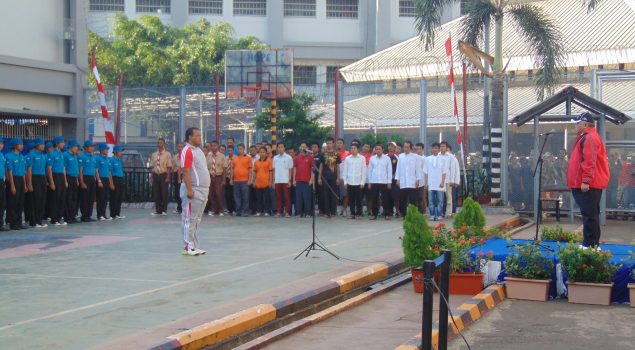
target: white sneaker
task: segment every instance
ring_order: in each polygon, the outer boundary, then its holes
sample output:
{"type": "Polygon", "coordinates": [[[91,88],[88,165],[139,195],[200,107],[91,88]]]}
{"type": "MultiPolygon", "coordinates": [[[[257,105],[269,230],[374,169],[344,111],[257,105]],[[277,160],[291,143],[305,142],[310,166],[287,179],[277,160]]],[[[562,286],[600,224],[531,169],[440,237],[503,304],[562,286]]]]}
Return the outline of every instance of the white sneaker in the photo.
{"type": "Polygon", "coordinates": [[[104,217],[100,216],[99,218],[98,216],[98,221],[104,221],[107,219],[104,217]]]}
{"type": "Polygon", "coordinates": [[[222,212],[217,215],[221,217],[224,216],[224,213],[222,212]]]}
{"type": "Polygon", "coordinates": [[[264,215],[265,217],[269,217],[271,215],[269,213],[265,213],[264,215]]]}
{"type": "Polygon", "coordinates": [[[214,216],[215,215],[211,212],[210,212],[206,215],[210,216],[214,216]]]}
{"type": "Polygon", "coordinates": [[[67,226],[69,224],[66,222],[62,221],[59,223],[63,226],[67,226]]]}
{"type": "Polygon", "coordinates": [[[200,254],[194,249],[184,249],[181,254],[183,255],[190,256],[196,256],[200,254]]]}
{"type": "MultiPolygon", "coordinates": [[[[104,216],[105,220],[110,221],[114,219],[111,217],[105,217],[104,216]]],[[[65,222],[64,224],[66,224],[65,222]]]]}
{"type": "Polygon", "coordinates": [[[153,216],[157,216],[162,215],[162,213],[154,212],[150,214],[153,216]]]}
{"type": "Polygon", "coordinates": [[[173,214],[181,214],[177,211],[179,210],[175,210],[174,209],[173,214]]]}
{"type": "Polygon", "coordinates": [[[202,255],[206,253],[206,251],[198,248],[197,248],[193,250],[199,254],[197,255],[202,255]]]}
{"type": "Polygon", "coordinates": [[[33,227],[38,228],[43,228],[48,227],[43,225],[37,224],[33,227]]]}
{"type": "Polygon", "coordinates": [[[119,215],[114,218],[116,219],[124,219],[127,217],[120,215],[119,215]]]}
{"type": "Polygon", "coordinates": [[[256,213],[255,216],[259,217],[261,214],[260,213],[256,213]]]}
{"type": "Polygon", "coordinates": [[[160,214],[163,216],[167,216],[167,212],[164,212],[160,214]]]}
{"type": "Polygon", "coordinates": [[[59,222],[56,222],[51,225],[57,226],[61,226],[63,225],[59,222]]]}

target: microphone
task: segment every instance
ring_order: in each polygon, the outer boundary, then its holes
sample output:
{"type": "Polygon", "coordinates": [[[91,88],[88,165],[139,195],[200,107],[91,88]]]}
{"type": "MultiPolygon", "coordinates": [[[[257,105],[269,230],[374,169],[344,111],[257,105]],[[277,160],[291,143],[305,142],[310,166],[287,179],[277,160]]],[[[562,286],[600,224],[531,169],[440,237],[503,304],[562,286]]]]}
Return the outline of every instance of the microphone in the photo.
{"type": "Polygon", "coordinates": [[[556,133],[556,130],[554,129],[553,129],[548,132],[542,133],[538,136],[543,136],[550,135],[556,133]]]}

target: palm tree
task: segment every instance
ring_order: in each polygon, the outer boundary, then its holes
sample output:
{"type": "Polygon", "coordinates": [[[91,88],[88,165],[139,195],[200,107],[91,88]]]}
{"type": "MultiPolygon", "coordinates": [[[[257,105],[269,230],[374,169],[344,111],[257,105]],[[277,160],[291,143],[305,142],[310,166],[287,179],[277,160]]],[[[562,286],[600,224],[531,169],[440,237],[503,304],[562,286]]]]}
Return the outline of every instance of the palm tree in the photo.
{"type": "MultiPolygon", "coordinates": [[[[550,94],[558,82],[560,74],[558,67],[562,65],[564,57],[564,51],[560,32],[555,23],[541,8],[533,5],[527,0],[470,0],[465,5],[465,15],[461,23],[461,35],[464,42],[459,45],[464,53],[471,48],[473,54],[466,55],[482,72],[492,78],[491,93],[491,108],[490,112],[491,128],[490,140],[491,144],[492,202],[500,203],[500,179],[504,84],[505,74],[503,63],[503,20],[509,17],[512,21],[513,29],[519,32],[528,42],[537,67],[535,82],[538,98],[543,99],[545,91],[550,94]],[[489,21],[494,23],[495,42],[493,60],[475,48],[482,42],[484,31],[484,24],[489,21]],[[491,71],[485,70],[476,56],[485,58],[492,63],[491,71]]],[[[457,0],[416,0],[416,28],[427,50],[434,46],[437,31],[441,24],[441,11],[446,6],[459,1],[457,0]]],[[[601,0],[589,0],[589,10],[601,0]]]]}

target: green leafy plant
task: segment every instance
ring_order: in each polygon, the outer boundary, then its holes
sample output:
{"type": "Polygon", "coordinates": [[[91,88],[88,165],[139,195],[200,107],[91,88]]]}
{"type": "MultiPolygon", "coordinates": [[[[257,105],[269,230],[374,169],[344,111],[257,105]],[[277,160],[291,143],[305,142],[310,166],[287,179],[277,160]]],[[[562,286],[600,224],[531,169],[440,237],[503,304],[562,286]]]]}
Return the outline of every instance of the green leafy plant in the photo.
{"type": "Polygon", "coordinates": [[[480,261],[484,259],[490,260],[493,256],[493,252],[484,253],[480,252],[476,254],[476,258],[472,257],[471,252],[472,248],[485,242],[485,237],[475,235],[469,236],[470,232],[467,226],[454,230],[448,230],[444,223],[440,223],[433,229],[433,237],[432,252],[436,255],[440,254],[443,249],[449,249],[451,253],[450,273],[480,272],[480,261]]]}
{"type": "Polygon", "coordinates": [[[485,219],[485,215],[479,203],[475,202],[471,197],[467,197],[463,203],[463,206],[461,210],[456,216],[454,220],[454,228],[458,229],[464,226],[466,226],[472,229],[476,229],[483,230],[486,222],[485,219]]]}
{"type": "Polygon", "coordinates": [[[403,226],[404,230],[404,235],[402,241],[402,246],[404,254],[404,261],[407,266],[415,268],[421,267],[424,260],[433,259],[437,257],[433,251],[433,244],[434,240],[432,230],[428,225],[425,216],[418,211],[417,207],[409,204],[403,226]]]}
{"type": "Polygon", "coordinates": [[[612,257],[611,253],[602,251],[592,248],[584,248],[576,243],[570,242],[563,249],[561,246],[558,252],[558,257],[561,263],[563,269],[567,274],[569,281],[574,282],[595,283],[606,284],[611,283],[612,278],[617,270],[618,266],[609,262],[612,257]]]}
{"type": "Polygon", "coordinates": [[[557,241],[564,242],[581,242],[583,239],[581,234],[573,232],[574,231],[564,230],[562,226],[556,225],[555,227],[551,227],[547,226],[543,227],[541,235],[541,240],[557,241]]]}
{"type": "Polygon", "coordinates": [[[504,262],[505,270],[507,276],[528,279],[550,279],[554,268],[554,263],[552,258],[543,255],[538,244],[535,242],[533,243],[526,243],[522,245],[515,245],[513,246],[516,251],[508,256],[504,262]]]}

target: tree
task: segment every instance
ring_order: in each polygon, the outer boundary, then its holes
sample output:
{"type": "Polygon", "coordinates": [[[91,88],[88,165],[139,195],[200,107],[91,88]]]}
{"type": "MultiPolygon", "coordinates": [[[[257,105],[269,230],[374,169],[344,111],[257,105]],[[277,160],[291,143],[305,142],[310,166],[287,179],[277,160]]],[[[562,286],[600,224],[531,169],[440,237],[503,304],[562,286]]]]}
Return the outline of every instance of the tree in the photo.
{"type": "MultiPolygon", "coordinates": [[[[284,141],[287,147],[297,147],[302,143],[310,144],[315,143],[322,144],[332,131],[330,127],[323,127],[319,125],[319,121],[323,114],[310,115],[310,109],[315,100],[313,96],[306,94],[296,94],[292,99],[278,100],[278,108],[279,112],[276,125],[278,131],[278,141],[284,141]]],[[[268,113],[262,113],[256,117],[255,124],[257,128],[267,130],[271,129],[272,124],[268,113]]]]}
{"type": "MultiPolygon", "coordinates": [[[[262,49],[267,47],[253,35],[236,39],[231,25],[225,22],[211,23],[205,19],[201,19],[194,23],[178,28],[164,25],[157,16],[143,16],[132,21],[122,14],[116,14],[112,40],[101,37],[95,33],[89,33],[89,47],[94,50],[99,65],[102,82],[107,86],[116,86],[120,74],[124,74],[126,86],[163,86],[186,85],[213,85],[215,72],[224,73],[224,52],[229,49],[262,49]]],[[[91,76],[90,82],[94,83],[91,76]]]]}
{"type": "MultiPolygon", "coordinates": [[[[500,148],[502,137],[504,81],[505,75],[503,64],[503,20],[508,17],[512,20],[514,30],[518,31],[527,41],[532,50],[531,54],[538,69],[536,73],[536,87],[539,99],[543,99],[545,91],[551,93],[557,84],[560,74],[559,68],[564,60],[564,50],[561,34],[554,21],[540,8],[531,4],[529,0],[510,1],[506,0],[473,0],[465,4],[465,17],[461,20],[462,38],[470,47],[476,48],[482,40],[485,22],[494,22],[495,42],[492,71],[481,71],[492,78],[491,95],[491,108],[490,112],[492,149],[498,152],[492,152],[492,174],[500,174],[501,157],[500,148]]],[[[459,0],[416,0],[416,28],[425,44],[426,50],[434,46],[437,31],[441,24],[441,13],[444,7],[459,0]]],[[[500,203],[500,181],[492,181],[492,203],[500,203]]],[[[474,62],[474,56],[466,55],[479,67],[481,62],[474,62]]],[[[599,0],[587,0],[595,5],[599,0]]]]}
{"type": "Polygon", "coordinates": [[[372,147],[378,143],[382,144],[385,151],[389,142],[403,143],[403,138],[399,135],[392,135],[389,137],[385,135],[381,134],[368,133],[361,136],[360,140],[362,144],[368,144],[372,147]]]}

